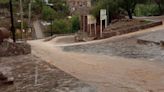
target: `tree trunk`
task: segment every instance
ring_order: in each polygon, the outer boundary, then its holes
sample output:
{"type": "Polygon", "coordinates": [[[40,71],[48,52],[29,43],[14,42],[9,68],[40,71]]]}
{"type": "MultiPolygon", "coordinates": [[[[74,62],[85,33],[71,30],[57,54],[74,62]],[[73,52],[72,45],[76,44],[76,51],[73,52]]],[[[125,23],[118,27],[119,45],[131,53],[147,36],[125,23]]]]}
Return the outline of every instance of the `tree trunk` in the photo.
{"type": "Polygon", "coordinates": [[[108,14],[108,26],[112,21],[112,17],[110,11],[108,14]]]}
{"type": "Polygon", "coordinates": [[[160,3],[158,3],[158,6],[159,10],[161,16],[162,13],[162,8],[160,3]]]}
{"type": "Polygon", "coordinates": [[[12,0],[9,1],[10,7],[10,11],[11,23],[11,28],[13,40],[13,42],[17,42],[16,41],[15,29],[14,22],[13,11],[13,7],[12,0]]]}
{"type": "Polygon", "coordinates": [[[132,13],[131,10],[127,10],[129,18],[129,19],[133,19],[132,13]]]}

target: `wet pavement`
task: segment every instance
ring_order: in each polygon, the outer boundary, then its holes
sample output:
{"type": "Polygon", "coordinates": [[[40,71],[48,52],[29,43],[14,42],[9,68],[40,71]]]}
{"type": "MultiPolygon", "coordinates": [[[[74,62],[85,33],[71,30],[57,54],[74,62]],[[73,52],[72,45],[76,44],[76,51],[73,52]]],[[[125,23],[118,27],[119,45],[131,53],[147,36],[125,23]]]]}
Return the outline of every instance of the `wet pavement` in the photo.
{"type": "Polygon", "coordinates": [[[138,37],[142,37],[144,35],[141,35],[137,36],[120,40],[112,41],[108,41],[100,43],[84,45],[70,46],[63,47],[64,52],[65,51],[72,52],[70,51],[82,53],[97,54],[113,56],[119,56],[129,58],[141,59],[156,60],[163,61],[164,59],[164,49],[157,45],[151,43],[149,44],[138,44],[137,41],[138,37]]]}
{"type": "Polygon", "coordinates": [[[140,37],[137,38],[140,40],[141,40],[154,43],[159,43],[159,45],[161,41],[164,41],[164,30],[159,30],[159,31],[148,33],[147,33],[144,35],[140,37]]]}

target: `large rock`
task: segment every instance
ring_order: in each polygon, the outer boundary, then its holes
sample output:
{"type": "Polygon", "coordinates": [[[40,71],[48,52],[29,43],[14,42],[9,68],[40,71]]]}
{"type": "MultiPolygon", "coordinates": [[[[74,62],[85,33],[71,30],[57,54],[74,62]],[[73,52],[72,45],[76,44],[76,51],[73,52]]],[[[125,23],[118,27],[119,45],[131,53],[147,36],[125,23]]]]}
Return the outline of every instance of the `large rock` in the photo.
{"type": "Polygon", "coordinates": [[[10,32],[5,28],[1,27],[0,30],[0,44],[3,40],[4,39],[9,38],[10,34],[10,32]]]}

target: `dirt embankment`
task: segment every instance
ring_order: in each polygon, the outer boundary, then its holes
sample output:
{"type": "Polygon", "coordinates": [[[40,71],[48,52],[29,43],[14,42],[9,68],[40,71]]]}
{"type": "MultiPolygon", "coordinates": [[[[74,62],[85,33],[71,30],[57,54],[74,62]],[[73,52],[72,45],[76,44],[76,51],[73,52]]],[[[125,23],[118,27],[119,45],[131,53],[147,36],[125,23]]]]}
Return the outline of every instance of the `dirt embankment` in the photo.
{"type": "Polygon", "coordinates": [[[150,21],[141,20],[133,19],[134,20],[126,19],[122,19],[120,20],[116,20],[111,23],[111,25],[104,31],[115,31],[129,28],[130,27],[138,25],[142,25],[150,22],[150,21]]]}

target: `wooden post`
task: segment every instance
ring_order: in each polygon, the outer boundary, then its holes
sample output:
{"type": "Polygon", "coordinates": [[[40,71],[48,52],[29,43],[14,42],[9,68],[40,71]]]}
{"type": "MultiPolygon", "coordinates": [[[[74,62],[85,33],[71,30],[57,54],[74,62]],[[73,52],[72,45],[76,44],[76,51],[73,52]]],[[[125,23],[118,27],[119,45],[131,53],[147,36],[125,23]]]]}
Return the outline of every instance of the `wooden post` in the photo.
{"type": "Polygon", "coordinates": [[[90,37],[92,34],[92,28],[90,27],[92,27],[90,23],[89,25],[89,27],[90,37]]]}
{"type": "Polygon", "coordinates": [[[14,19],[13,15],[13,11],[12,6],[13,8],[12,1],[13,0],[10,0],[9,4],[10,6],[10,10],[11,22],[11,28],[13,40],[13,42],[16,42],[15,32],[14,19]]]}
{"type": "Polygon", "coordinates": [[[24,26],[23,19],[23,9],[22,0],[20,0],[20,10],[21,22],[21,39],[23,39],[23,24],[24,26]]]}
{"type": "Polygon", "coordinates": [[[103,37],[102,32],[103,28],[102,27],[102,20],[100,20],[100,37],[102,38],[103,37]]]}
{"type": "Polygon", "coordinates": [[[97,28],[96,23],[94,24],[95,30],[95,37],[97,34],[97,28]]]}

